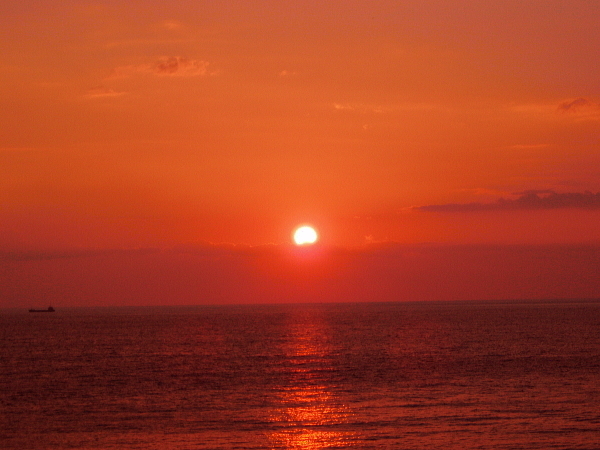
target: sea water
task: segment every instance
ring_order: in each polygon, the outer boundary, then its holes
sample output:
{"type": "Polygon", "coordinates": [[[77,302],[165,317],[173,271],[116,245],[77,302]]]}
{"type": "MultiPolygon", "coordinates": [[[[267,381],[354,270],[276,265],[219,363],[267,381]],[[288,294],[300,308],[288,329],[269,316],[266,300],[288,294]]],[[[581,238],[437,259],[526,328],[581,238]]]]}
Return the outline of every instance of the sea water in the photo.
{"type": "Polygon", "coordinates": [[[350,304],[144,308],[58,308],[56,313],[30,314],[25,311],[0,312],[0,449],[341,449],[596,449],[600,447],[600,303],[595,301],[537,302],[485,302],[350,304]]]}

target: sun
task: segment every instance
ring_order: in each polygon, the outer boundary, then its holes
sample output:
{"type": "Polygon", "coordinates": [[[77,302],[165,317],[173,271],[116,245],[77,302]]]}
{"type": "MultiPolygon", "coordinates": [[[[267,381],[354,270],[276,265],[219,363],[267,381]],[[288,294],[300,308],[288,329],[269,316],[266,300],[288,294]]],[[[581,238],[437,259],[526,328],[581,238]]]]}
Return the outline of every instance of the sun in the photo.
{"type": "Polygon", "coordinates": [[[295,230],[293,237],[295,244],[300,246],[303,245],[310,245],[315,243],[318,239],[318,235],[315,229],[310,226],[305,225],[301,226],[295,230]]]}

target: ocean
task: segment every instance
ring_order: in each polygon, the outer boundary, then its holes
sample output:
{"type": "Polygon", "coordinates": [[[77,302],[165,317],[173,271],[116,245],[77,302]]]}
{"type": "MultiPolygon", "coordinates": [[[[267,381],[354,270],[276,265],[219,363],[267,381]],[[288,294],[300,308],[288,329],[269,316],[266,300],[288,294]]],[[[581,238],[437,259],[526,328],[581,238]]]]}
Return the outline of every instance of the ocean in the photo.
{"type": "Polygon", "coordinates": [[[29,314],[26,310],[0,310],[0,449],[376,449],[600,449],[600,301],[574,301],[310,304],[243,306],[60,308],[54,313],[29,314]]]}

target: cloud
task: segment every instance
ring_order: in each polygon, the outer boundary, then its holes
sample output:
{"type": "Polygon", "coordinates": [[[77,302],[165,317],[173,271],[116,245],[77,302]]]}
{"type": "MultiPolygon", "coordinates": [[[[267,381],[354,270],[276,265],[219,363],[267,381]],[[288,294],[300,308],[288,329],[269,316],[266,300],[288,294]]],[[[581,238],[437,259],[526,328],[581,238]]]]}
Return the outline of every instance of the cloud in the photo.
{"type": "Polygon", "coordinates": [[[348,110],[352,111],[356,108],[348,104],[344,104],[336,103],[333,105],[336,110],[348,110]]]}
{"type": "Polygon", "coordinates": [[[197,60],[180,57],[170,57],[166,58],[163,58],[156,63],[154,67],[154,71],[157,75],[176,76],[201,76],[208,75],[208,69],[209,63],[202,60],[197,60]]]}
{"type": "Polygon", "coordinates": [[[596,104],[588,99],[580,97],[573,100],[565,101],[559,104],[557,110],[564,113],[577,113],[583,110],[595,109],[599,109],[600,105],[596,104]]]}
{"type": "Polygon", "coordinates": [[[559,120],[591,120],[595,121],[600,120],[600,103],[585,97],[579,97],[571,99],[567,99],[558,103],[553,102],[512,105],[510,108],[513,112],[531,117],[541,118],[552,121],[559,120]]]}
{"type": "Polygon", "coordinates": [[[94,250],[90,249],[80,250],[51,250],[45,251],[41,250],[19,251],[0,251],[0,261],[11,261],[15,262],[22,261],[40,261],[62,259],[85,258],[93,257],[133,255],[144,255],[156,253],[160,253],[161,250],[152,248],[144,248],[140,249],[114,249],[94,250]]]}
{"type": "Polygon", "coordinates": [[[393,104],[375,104],[346,102],[346,103],[337,102],[330,105],[337,111],[351,112],[361,114],[406,113],[438,111],[449,111],[448,107],[439,104],[419,102],[409,102],[393,104]]]}
{"type": "Polygon", "coordinates": [[[371,105],[359,103],[334,103],[333,106],[335,110],[340,111],[348,111],[357,112],[363,114],[368,114],[372,113],[379,114],[390,111],[390,108],[384,106],[376,105],[371,105]]]}
{"type": "Polygon", "coordinates": [[[190,42],[188,40],[182,39],[168,39],[146,38],[139,38],[135,39],[128,39],[108,42],[105,46],[109,49],[123,47],[135,47],[139,46],[154,47],[161,45],[179,45],[190,42]]]}
{"type": "Polygon", "coordinates": [[[54,250],[34,250],[0,251],[0,261],[35,261],[100,257],[113,257],[159,255],[194,255],[198,257],[220,258],[245,256],[249,257],[271,255],[284,256],[298,249],[294,246],[286,245],[265,244],[254,246],[243,244],[204,242],[196,245],[181,245],[170,248],[155,248],[117,249],[76,249],[54,250]]]}
{"type": "Polygon", "coordinates": [[[158,76],[165,76],[190,77],[216,75],[217,72],[209,70],[210,63],[204,60],[192,59],[179,56],[161,57],[152,64],[147,64],[123,66],[115,68],[112,74],[109,78],[127,78],[139,74],[146,74],[158,76]]]}
{"type": "Polygon", "coordinates": [[[293,71],[285,70],[283,70],[279,72],[279,76],[284,77],[294,76],[297,75],[297,72],[293,71]]]}
{"type": "Polygon", "coordinates": [[[515,144],[507,147],[506,148],[513,150],[533,150],[542,149],[550,147],[550,144],[515,144]]]}
{"type": "Polygon", "coordinates": [[[102,86],[98,86],[88,90],[88,91],[84,96],[85,98],[90,99],[109,98],[118,97],[122,96],[126,94],[126,92],[119,92],[107,87],[102,86]]]}
{"type": "Polygon", "coordinates": [[[593,209],[600,209],[600,192],[595,194],[591,192],[577,193],[559,193],[549,190],[527,190],[529,191],[517,192],[518,198],[514,199],[499,198],[495,203],[481,203],[477,202],[460,204],[450,204],[428,205],[412,208],[419,211],[438,212],[466,212],[489,211],[532,210],[570,208],[593,209]]]}
{"type": "Polygon", "coordinates": [[[552,245],[536,246],[514,245],[404,245],[392,243],[374,243],[359,249],[334,249],[328,252],[308,254],[308,249],[215,247],[163,250],[148,249],[130,250],[11,254],[3,261],[0,254],[0,307],[18,307],[24,311],[32,305],[53,303],[57,309],[66,306],[151,305],[210,304],[376,301],[516,299],[535,298],[597,298],[600,294],[600,279],[597,275],[600,259],[599,247],[595,245],[552,245]],[[51,290],[47,280],[52,279],[51,290]]]}
{"type": "Polygon", "coordinates": [[[166,20],[158,24],[160,28],[173,31],[174,30],[179,30],[185,27],[184,26],[181,22],[180,22],[176,20],[166,20]]]}
{"type": "Polygon", "coordinates": [[[0,147],[0,153],[15,153],[30,152],[35,151],[44,150],[47,148],[39,147],[0,147]]]}

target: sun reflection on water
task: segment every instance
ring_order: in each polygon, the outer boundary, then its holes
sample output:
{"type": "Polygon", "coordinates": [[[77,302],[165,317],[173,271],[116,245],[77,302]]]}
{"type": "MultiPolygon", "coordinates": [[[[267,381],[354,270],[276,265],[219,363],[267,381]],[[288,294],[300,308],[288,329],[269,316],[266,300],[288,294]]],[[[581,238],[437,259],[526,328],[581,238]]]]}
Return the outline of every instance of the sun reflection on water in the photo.
{"type": "Polygon", "coordinates": [[[351,411],[335,393],[335,381],[331,376],[335,371],[331,363],[331,348],[326,331],[327,327],[321,316],[312,315],[304,320],[291,323],[289,338],[285,343],[283,348],[289,364],[286,368],[284,375],[286,380],[279,393],[280,407],[275,410],[270,420],[274,426],[274,430],[269,437],[274,448],[284,448],[308,450],[337,447],[351,447],[354,435],[349,424],[351,411]]]}

